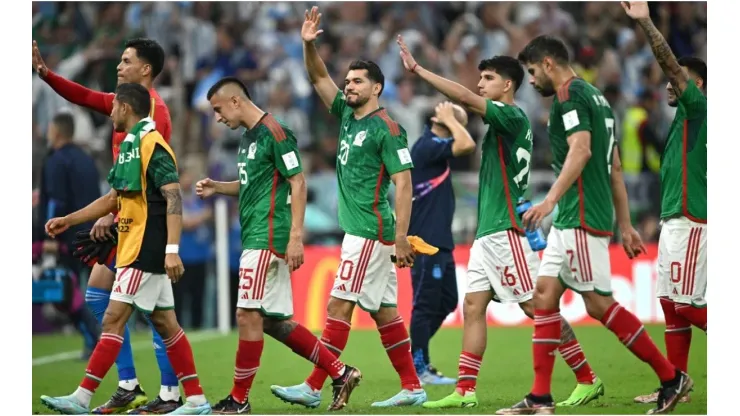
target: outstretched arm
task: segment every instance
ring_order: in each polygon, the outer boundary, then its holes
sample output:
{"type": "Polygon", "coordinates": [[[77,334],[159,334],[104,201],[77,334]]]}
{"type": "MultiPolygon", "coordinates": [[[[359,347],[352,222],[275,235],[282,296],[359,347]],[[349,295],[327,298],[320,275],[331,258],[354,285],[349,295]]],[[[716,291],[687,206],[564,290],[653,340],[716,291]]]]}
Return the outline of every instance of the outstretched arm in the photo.
{"type": "Polygon", "coordinates": [[[117,194],[115,190],[111,189],[109,193],[97,199],[85,207],[66,216],[66,222],[71,226],[77,225],[98,219],[110,213],[117,208],[117,194]]]}
{"type": "Polygon", "coordinates": [[[315,5],[310,12],[305,11],[305,20],[301,32],[303,41],[304,63],[310,80],[322,101],[330,109],[339,89],[329,75],[327,69],[316,48],[314,43],[318,36],[324,31],[317,28],[320,23],[321,15],[318,11],[318,9],[315,5]]]}

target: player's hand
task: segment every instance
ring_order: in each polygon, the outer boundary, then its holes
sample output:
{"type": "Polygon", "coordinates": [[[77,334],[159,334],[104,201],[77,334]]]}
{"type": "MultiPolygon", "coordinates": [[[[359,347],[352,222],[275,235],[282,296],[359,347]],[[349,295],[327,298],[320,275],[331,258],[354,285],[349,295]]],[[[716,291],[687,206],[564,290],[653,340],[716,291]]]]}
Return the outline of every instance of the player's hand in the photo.
{"type": "Polygon", "coordinates": [[[545,199],[545,200],[529,209],[522,217],[522,222],[525,228],[532,231],[540,227],[542,220],[545,218],[554,210],[555,204],[545,199]]]}
{"type": "Polygon", "coordinates": [[[48,235],[53,238],[67,230],[71,225],[65,217],[57,217],[49,220],[45,225],[45,230],[48,235]]]}
{"type": "Polygon", "coordinates": [[[404,65],[405,69],[411,72],[414,72],[418,65],[415,59],[409,50],[403,39],[400,33],[397,38],[397,43],[400,48],[400,55],[404,65]]]}
{"type": "Polygon", "coordinates": [[[36,71],[42,78],[47,76],[48,72],[48,69],[42,58],[35,39],[32,43],[33,58],[32,59],[33,67],[36,71]]]}
{"type": "Polygon", "coordinates": [[[623,247],[629,259],[633,259],[641,254],[647,254],[647,251],[644,245],[638,232],[632,227],[621,233],[623,247]]]}
{"type": "Polygon", "coordinates": [[[630,1],[628,2],[622,1],[621,4],[627,15],[633,19],[637,20],[640,19],[645,19],[650,17],[649,10],[647,2],[643,1],[630,1]]]}
{"type": "Polygon", "coordinates": [[[176,283],[182,276],[184,272],[184,267],[179,254],[170,253],[165,255],[165,270],[167,275],[173,283],[176,283]]]}
{"type": "Polygon", "coordinates": [[[409,267],[413,266],[414,261],[415,257],[413,250],[407,238],[405,236],[403,237],[396,238],[395,245],[396,266],[400,268],[409,267]]]}
{"type": "Polygon", "coordinates": [[[196,183],[195,189],[196,195],[202,199],[206,199],[214,195],[216,192],[215,182],[209,178],[204,178],[206,179],[201,180],[196,183]]]}
{"type": "Polygon", "coordinates": [[[313,6],[310,11],[306,10],[305,13],[305,19],[301,31],[301,36],[304,42],[313,42],[323,31],[319,26],[321,18],[321,13],[318,13],[318,6],[313,6]]]}
{"type": "Polygon", "coordinates": [[[115,238],[111,232],[111,225],[113,224],[114,216],[111,214],[102,217],[98,219],[92,228],[90,232],[90,236],[92,240],[97,242],[115,238]]]}
{"type": "Polygon", "coordinates": [[[304,248],[301,237],[290,237],[286,250],[286,261],[288,265],[289,269],[291,273],[300,268],[300,267],[304,262],[304,248]]]}
{"type": "Polygon", "coordinates": [[[439,104],[436,106],[435,111],[436,116],[431,118],[432,122],[446,125],[455,120],[454,109],[454,104],[448,101],[439,104]]]}

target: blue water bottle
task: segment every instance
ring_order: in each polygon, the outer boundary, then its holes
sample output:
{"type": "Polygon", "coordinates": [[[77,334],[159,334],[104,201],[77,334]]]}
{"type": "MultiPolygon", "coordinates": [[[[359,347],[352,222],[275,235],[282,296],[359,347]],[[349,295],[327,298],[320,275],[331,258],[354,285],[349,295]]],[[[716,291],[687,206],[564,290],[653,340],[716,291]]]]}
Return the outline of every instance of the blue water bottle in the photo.
{"type": "MultiPolygon", "coordinates": [[[[533,231],[531,231],[525,228],[524,230],[530,246],[533,251],[540,251],[546,248],[547,243],[542,230],[540,226],[533,231]]],[[[532,207],[531,202],[520,197],[518,201],[516,209],[517,214],[521,218],[525,212],[532,207]]]]}

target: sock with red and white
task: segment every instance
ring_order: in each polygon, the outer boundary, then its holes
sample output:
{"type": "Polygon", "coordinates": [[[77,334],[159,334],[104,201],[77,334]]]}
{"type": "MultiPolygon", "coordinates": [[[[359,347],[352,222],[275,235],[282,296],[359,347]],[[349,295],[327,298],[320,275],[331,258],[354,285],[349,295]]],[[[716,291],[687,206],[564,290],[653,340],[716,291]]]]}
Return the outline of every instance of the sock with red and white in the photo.
{"type": "Polygon", "coordinates": [[[644,330],[644,327],[637,317],[616,302],[610,306],[602,318],[602,323],[617,336],[624,345],[636,356],[641,360],[649,364],[658,376],[662,383],[668,382],[674,380],[677,375],[677,368],[665,358],[649,336],[644,330]]]}
{"type": "Polygon", "coordinates": [[[248,400],[250,390],[259,367],[261,355],[264,347],[264,340],[254,341],[249,341],[240,339],[236,356],[236,360],[233,387],[231,393],[232,398],[238,403],[243,404],[248,400]]]}
{"type": "Polygon", "coordinates": [[[90,401],[95,391],[107,373],[113,365],[122,347],[123,337],[119,335],[110,333],[102,333],[89,361],[85,372],[85,376],[77,389],[73,394],[83,406],[89,407],[90,401]]]}
{"type": "MultiPolygon", "coordinates": [[[[326,324],[320,340],[329,351],[338,358],[340,356],[348,341],[351,324],[347,322],[338,319],[327,317],[326,324]]],[[[304,382],[315,391],[321,390],[325,381],[329,374],[319,366],[315,366],[313,371],[304,382]]]]}
{"type": "Polygon", "coordinates": [[[691,305],[681,304],[675,304],[675,312],[693,325],[705,332],[707,331],[707,306],[700,308],[695,307],[691,305]]]}
{"type": "Polygon", "coordinates": [[[323,370],[333,379],[337,379],[343,375],[345,370],[345,365],[322,343],[306,328],[299,323],[290,333],[284,342],[292,351],[310,361],[323,370]]]}
{"type": "Polygon", "coordinates": [[[577,340],[573,340],[559,345],[558,350],[565,361],[575,374],[579,384],[593,384],[596,377],[587,361],[579,343],[577,340]]]}
{"type": "Polygon", "coordinates": [[[181,327],[176,334],[169,338],[164,340],[164,344],[166,348],[167,355],[178,379],[183,388],[187,401],[195,405],[202,405],[206,403],[206,399],[203,393],[196,370],[191,345],[181,327]]]}
{"type": "Polygon", "coordinates": [[[539,396],[549,396],[551,392],[551,383],[556,351],[561,342],[561,316],[558,309],[551,310],[539,309],[535,309],[534,315],[533,360],[535,376],[531,392],[532,395],[539,396]]]}
{"type": "Polygon", "coordinates": [[[664,314],[666,326],[665,333],[665,341],[668,360],[679,369],[685,372],[687,371],[688,359],[692,335],[691,323],[676,312],[676,304],[670,300],[661,298],[660,301],[664,314]]]}
{"type": "Polygon", "coordinates": [[[477,378],[482,362],[482,356],[463,351],[460,355],[459,362],[459,369],[456,389],[459,394],[463,396],[469,392],[474,393],[476,389],[477,378]]]}
{"type": "Polygon", "coordinates": [[[400,376],[402,388],[407,390],[414,391],[421,389],[421,383],[416,372],[411,353],[410,338],[401,316],[400,315],[387,323],[377,328],[381,337],[381,341],[384,346],[394,368],[400,376]]]}

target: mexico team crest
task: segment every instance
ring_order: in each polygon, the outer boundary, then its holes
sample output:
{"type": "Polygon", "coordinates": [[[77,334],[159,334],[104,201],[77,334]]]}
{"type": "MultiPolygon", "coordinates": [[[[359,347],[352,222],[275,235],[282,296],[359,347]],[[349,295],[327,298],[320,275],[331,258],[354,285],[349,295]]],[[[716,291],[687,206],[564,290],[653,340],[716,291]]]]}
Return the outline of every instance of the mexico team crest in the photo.
{"type": "Polygon", "coordinates": [[[355,137],[353,143],[353,145],[359,146],[361,147],[363,143],[366,138],[367,132],[365,131],[360,131],[355,137]]]}
{"type": "Polygon", "coordinates": [[[257,147],[256,143],[251,143],[249,147],[248,152],[247,158],[250,159],[255,159],[255,155],[256,153],[257,147]]]}

